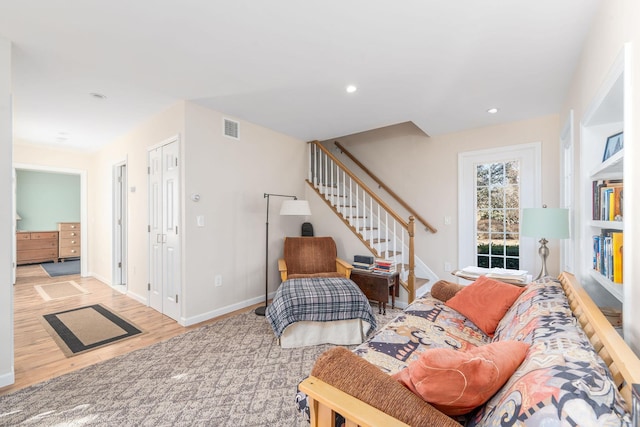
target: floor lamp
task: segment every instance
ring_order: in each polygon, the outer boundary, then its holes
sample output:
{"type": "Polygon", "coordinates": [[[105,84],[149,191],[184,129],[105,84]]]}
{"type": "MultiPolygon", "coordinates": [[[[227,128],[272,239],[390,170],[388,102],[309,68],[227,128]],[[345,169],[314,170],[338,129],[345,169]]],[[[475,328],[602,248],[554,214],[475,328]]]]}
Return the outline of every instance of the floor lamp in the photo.
{"type": "Polygon", "coordinates": [[[521,223],[521,234],[524,236],[540,238],[539,242],[541,245],[538,252],[542,260],[542,267],[540,272],[534,280],[537,280],[544,276],[548,276],[546,261],[549,254],[549,250],[546,245],[548,242],[547,238],[555,238],[562,239],[569,238],[569,210],[561,208],[547,208],[546,205],[542,208],[527,208],[523,209],[521,223]]]}
{"type": "Polygon", "coordinates": [[[276,194],[264,193],[264,198],[267,198],[266,217],[266,239],[265,262],[265,305],[255,309],[255,314],[264,317],[268,303],[268,273],[269,259],[268,255],[269,251],[269,205],[270,197],[283,197],[293,199],[291,200],[284,200],[280,210],[280,215],[285,216],[290,216],[294,215],[305,216],[311,215],[310,207],[306,200],[298,200],[296,196],[276,194]]]}

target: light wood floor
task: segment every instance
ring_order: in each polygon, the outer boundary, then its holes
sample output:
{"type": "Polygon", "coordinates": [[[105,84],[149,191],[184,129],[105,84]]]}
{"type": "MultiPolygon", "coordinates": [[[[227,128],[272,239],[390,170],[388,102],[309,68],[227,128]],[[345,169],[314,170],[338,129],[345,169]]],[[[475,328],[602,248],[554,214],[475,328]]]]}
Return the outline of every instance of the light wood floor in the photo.
{"type": "Polygon", "coordinates": [[[50,278],[39,265],[18,266],[16,281],[14,288],[14,360],[15,384],[0,389],[0,395],[8,393],[114,357],[170,338],[206,324],[236,314],[232,313],[225,316],[185,328],[173,320],[115,290],[94,278],[82,278],[78,275],[50,278]],[[143,335],[67,358],[42,326],[41,320],[43,315],[97,303],[103,304],[134,323],[146,331],[143,335]],[[45,301],[37,292],[34,285],[62,282],[72,280],[88,290],[90,294],[69,297],[57,300],[45,301]]]}

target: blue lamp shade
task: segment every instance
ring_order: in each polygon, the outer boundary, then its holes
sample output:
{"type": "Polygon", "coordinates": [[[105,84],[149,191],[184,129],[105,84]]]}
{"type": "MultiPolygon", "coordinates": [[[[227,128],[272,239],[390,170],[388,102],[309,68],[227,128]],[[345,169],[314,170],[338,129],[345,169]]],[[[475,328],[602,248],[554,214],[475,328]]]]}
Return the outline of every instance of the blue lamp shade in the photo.
{"type": "Polygon", "coordinates": [[[525,208],[522,212],[522,217],[520,222],[521,228],[521,234],[524,236],[539,238],[555,238],[562,239],[569,238],[569,210],[562,208],[525,208]]]}

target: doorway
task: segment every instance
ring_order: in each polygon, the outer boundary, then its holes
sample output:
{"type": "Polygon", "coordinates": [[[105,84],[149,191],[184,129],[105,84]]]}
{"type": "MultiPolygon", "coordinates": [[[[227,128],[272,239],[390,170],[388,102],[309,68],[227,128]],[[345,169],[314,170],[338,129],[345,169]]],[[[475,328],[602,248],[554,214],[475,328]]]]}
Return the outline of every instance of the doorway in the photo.
{"type": "Polygon", "coordinates": [[[148,150],[149,194],[149,304],[153,308],[179,322],[181,312],[180,305],[181,285],[181,244],[179,232],[181,198],[180,193],[179,140],[177,136],[148,150]]]}
{"type": "MultiPolygon", "coordinates": [[[[83,170],[37,165],[22,163],[14,163],[13,167],[14,175],[16,170],[22,170],[69,175],[78,175],[80,179],[80,226],[81,230],[85,230],[88,223],[87,204],[87,171],[83,170]]],[[[80,275],[83,277],[87,276],[88,266],[88,261],[87,252],[88,248],[87,241],[87,231],[80,233],[80,275]]],[[[20,229],[19,221],[16,228],[20,229]]]]}
{"type": "Polygon", "coordinates": [[[541,143],[536,143],[518,145],[467,152],[459,154],[458,203],[459,219],[459,267],[474,266],[508,268],[532,271],[536,270],[534,263],[536,250],[534,239],[520,239],[519,230],[519,215],[523,207],[532,207],[540,205],[541,193],[541,143]]]}
{"type": "Polygon", "coordinates": [[[112,267],[113,265],[112,283],[113,287],[122,293],[126,293],[127,289],[127,228],[128,224],[127,197],[127,165],[125,161],[115,165],[113,169],[113,222],[112,226],[113,234],[113,254],[112,267]]]}

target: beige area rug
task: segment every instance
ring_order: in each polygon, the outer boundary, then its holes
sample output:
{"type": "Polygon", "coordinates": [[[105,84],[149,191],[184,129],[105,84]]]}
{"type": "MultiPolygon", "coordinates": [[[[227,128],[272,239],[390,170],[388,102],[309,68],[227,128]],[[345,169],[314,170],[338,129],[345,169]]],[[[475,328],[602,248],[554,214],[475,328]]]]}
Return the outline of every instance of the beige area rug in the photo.
{"type": "MultiPolygon", "coordinates": [[[[136,426],[172,427],[179,426],[253,427],[309,427],[309,423],[296,409],[296,385],[309,374],[318,356],[333,346],[328,344],[291,349],[281,349],[267,320],[250,310],[212,323],[150,346],[0,397],[0,425],[23,426],[136,426]]],[[[378,325],[382,326],[403,311],[387,307],[387,315],[378,314],[377,305],[374,309],[378,325]]]]}
{"type": "Polygon", "coordinates": [[[143,333],[143,330],[101,304],[97,304],[64,311],[43,316],[43,325],[66,356],[69,357],[123,340],[143,333]]]}
{"type": "Polygon", "coordinates": [[[51,284],[35,285],[34,287],[40,296],[46,301],[56,300],[90,293],[89,291],[74,281],[66,281],[51,284]]]}

